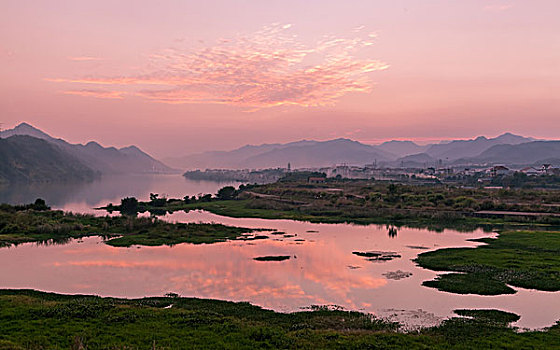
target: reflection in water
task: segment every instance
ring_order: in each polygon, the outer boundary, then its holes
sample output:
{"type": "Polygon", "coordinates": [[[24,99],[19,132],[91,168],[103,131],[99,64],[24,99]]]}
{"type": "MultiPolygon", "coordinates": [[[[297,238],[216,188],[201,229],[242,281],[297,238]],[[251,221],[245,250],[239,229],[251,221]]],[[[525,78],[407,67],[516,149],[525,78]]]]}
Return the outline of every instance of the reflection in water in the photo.
{"type": "Polygon", "coordinates": [[[228,185],[238,186],[240,183],[224,183],[189,180],[180,175],[146,175],[138,174],[134,175],[106,176],[98,180],[87,182],[16,184],[0,187],[0,203],[20,204],[33,203],[37,197],[45,199],[48,205],[56,209],[62,209],[77,212],[96,212],[92,209],[109,203],[120,204],[120,200],[125,197],[135,197],[141,200],[147,200],[150,193],[158,193],[162,196],[166,196],[170,198],[182,198],[186,195],[196,195],[202,193],[217,193],[218,189],[228,185]]]}
{"type": "Polygon", "coordinates": [[[394,226],[388,226],[388,236],[391,238],[395,238],[397,236],[398,232],[396,227],[394,226]]]}
{"type": "Polygon", "coordinates": [[[172,291],[181,295],[237,301],[244,301],[281,311],[293,311],[312,305],[339,305],[347,309],[360,310],[393,317],[397,310],[416,310],[415,315],[432,315],[426,318],[412,317],[406,312],[399,312],[410,323],[429,324],[450,315],[454,308],[496,308],[517,313],[523,316],[517,325],[524,327],[541,327],[553,324],[560,316],[560,310],[549,307],[557,303],[559,294],[526,290],[520,290],[514,295],[486,297],[445,293],[420,285],[423,281],[434,278],[435,273],[418,267],[411,261],[419,253],[418,246],[433,249],[452,246],[474,246],[478,244],[465,240],[493,235],[478,231],[466,234],[450,230],[440,234],[421,229],[401,228],[398,237],[388,237],[385,226],[357,226],[345,224],[318,224],[280,220],[226,218],[204,212],[196,211],[188,213],[179,212],[166,216],[168,220],[188,222],[218,222],[229,225],[257,228],[268,227],[286,233],[286,237],[272,234],[269,239],[248,242],[238,241],[202,245],[180,244],[173,247],[144,247],[116,248],[104,244],[100,238],[87,238],[61,246],[39,246],[27,244],[14,248],[0,249],[0,288],[29,288],[66,293],[78,293],[125,297],[158,296],[172,291]],[[366,252],[387,251],[398,253],[402,258],[373,262],[352,253],[358,250],[366,252]],[[298,257],[279,261],[255,261],[254,257],[285,256],[298,257]]]}

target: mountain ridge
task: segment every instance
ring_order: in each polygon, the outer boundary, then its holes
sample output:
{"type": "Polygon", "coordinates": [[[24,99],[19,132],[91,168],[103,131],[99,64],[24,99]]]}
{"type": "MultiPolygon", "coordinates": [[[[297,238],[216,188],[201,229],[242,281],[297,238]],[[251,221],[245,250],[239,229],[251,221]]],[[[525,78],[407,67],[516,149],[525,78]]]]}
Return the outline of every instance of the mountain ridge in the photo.
{"type": "Polygon", "coordinates": [[[0,138],[7,138],[15,136],[27,136],[43,140],[57,147],[70,157],[78,160],[86,166],[96,172],[103,174],[149,173],[174,173],[176,171],[144,152],[136,146],[129,146],[118,149],[115,147],[104,147],[95,141],[90,141],[85,144],[72,144],[60,138],[55,138],[25,122],[24,122],[11,129],[0,132],[0,138]]]}
{"type": "Polygon", "coordinates": [[[441,160],[447,163],[476,156],[493,146],[500,144],[520,144],[533,141],[536,139],[515,135],[508,131],[496,137],[492,138],[481,136],[472,139],[460,140],[452,140],[447,142],[424,145],[419,145],[409,140],[393,140],[384,142],[378,145],[369,145],[351,139],[341,138],[323,141],[303,140],[293,142],[255,145],[246,145],[230,151],[211,151],[188,155],[183,157],[167,158],[167,162],[176,167],[186,169],[226,168],[233,168],[237,169],[250,168],[286,167],[289,162],[294,167],[312,167],[329,166],[339,163],[345,163],[351,165],[362,165],[376,162],[378,165],[399,166],[407,164],[418,166],[426,164],[434,166],[441,160]],[[330,146],[337,143],[342,147],[335,152],[330,146]],[[323,153],[319,152],[316,148],[323,148],[323,153]],[[344,155],[344,149],[349,153],[344,155]]]}

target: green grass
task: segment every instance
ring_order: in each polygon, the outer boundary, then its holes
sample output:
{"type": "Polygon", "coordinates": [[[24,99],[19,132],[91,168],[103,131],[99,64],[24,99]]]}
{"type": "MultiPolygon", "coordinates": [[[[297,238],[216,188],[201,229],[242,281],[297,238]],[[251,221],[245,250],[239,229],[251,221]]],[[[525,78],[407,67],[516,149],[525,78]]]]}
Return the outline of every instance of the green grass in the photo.
{"type": "Polygon", "coordinates": [[[453,311],[458,315],[468,317],[484,321],[506,325],[519,320],[520,316],[513,313],[490,309],[459,309],[453,311]]]}
{"type": "Polygon", "coordinates": [[[518,333],[506,325],[510,319],[495,310],[471,311],[464,315],[474,318],[451,318],[440,326],[411,333],[397,332],[398,324],[380,320],[366,314],[321,308],[309,311],[286,314],[263,309],[249,304],[191,298],[165,297],[134,299],[122,299],[64,295],[25,290],[0,290],[0,349],[223,349],[451,349],[497,348],[506,349],[529,348],[560,348],[560,329],[558,325],[544,331],[518,333]]]}
{"type": "Polygon", "coordinates": [[[261,257],[257,257],[253,258],[254,260],[259,261],[282,261],[287,260],[291,258],[291,256],[263,256],[261,257]]]}
{"type": "MultiPolygon", "coordinates": [[[[311,184],[299,181],[280,181],[272,184],[260,185],[243,185],[227,200],[207,194],[198,198],[190,197],[185,200],[177,199],[159,199],[158,201],[138,202],[137,211],[144,212],[171,213],[175,211],[202,209],[224,216],[246,218],[283,219],[324,223],[387,224],[423,228],[439,231],[449,228],[465,231],[470,231],[480,227],[489,229],[499,225],[517,226],[522,225],[543,226],[560,225],[560,217],[553,215],[560,214],[560,190],[508,190],[468,189],[442,185],[406,185],[367,180],[331,180],[323,184],[311,184]],[[552,215],[501,217],[486,218],[481,214],[476,214],[480,210],[515,211],[537,212],[552,215]]],[[[121,210],[121,206],[108,206],[98,209],[121,210]]]]}
{"type": "Polygon", "coordinates": [[[440,275],[435,280],[424,282],[424,285],[453,293],[491,295],[506,294],[516,292],[507,285],[546,291],[560,291],[560,232],[546,231],[507,231],[500,234],[497,239],[484,239],[478,240],[488,244],[473,248],[448,248],[420,254],[415,261],[422,267],[437,271],[453,271],[458,273],[440,275]]]}
{"type": "MultiPolygon", "coordinates": [[[[26,209],[20,210],[8,205],[1,205],[0,210],[0,247],[30,242],[42,242],[65,243],[70,239],[91,236],[103,236],[108,244],[114,246],[148,245],[148,246],[171,245],[182,243],[192,243],[196,244],[221,242],[226,240],[243,238],[248,233],[258,232],[263,230],[229,226],[211,223],[171,223],[149,217],[114,216],[98,217],[90,215],[68,213],[54,210],[45,210],[39,211],[26,209]]],[[[245,239],[261,239],[269,237],[261,235],[254,237],[248,237],[245,239]]]]}
{"type": "Polygon", "coordinates": [[[247,240],[260,239],[268,236],[260,236],[244,238],[244,234],[253,232],[256,230],[245,228],[228,226],[220,224],[190,223],[178,223],[171,226],[166,226],[157,230],[142,230],[137,233],[127,235],[120,237],[107,240],[106,244],[117,247],[128,247],[133,245],[154,246],[168,245],[170,246],[182,243],[203,244],[208,244],[236,239],[243,239],[247,240]]]}

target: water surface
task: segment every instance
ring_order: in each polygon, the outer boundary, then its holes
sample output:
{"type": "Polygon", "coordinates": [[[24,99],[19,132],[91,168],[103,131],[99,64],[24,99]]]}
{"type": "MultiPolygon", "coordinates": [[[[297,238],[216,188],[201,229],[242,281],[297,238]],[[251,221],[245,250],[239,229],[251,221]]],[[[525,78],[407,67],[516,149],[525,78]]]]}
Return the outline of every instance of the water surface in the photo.
{"type": "Polygon", "coordinates": [[[56,209],[61,209],[75,212],[104,214],[92,209],[110,203],[119,204],[121,199],[128,196],[133,196],[141,200],[149,200],[149,193],[157,193],[161,196],[166,196],[170,198],[182,198],[187,195],[189,196],[208,193],[215,194],[221,188],[229,185],[238,186],[239,182],[227,182],[199,181],[187,179],[180,175],[152,175],[134,174],[126,175],[105,176],[95,181],[87,182],[44,183],[22,184],[13,184],[5,186],[0,186],[0,203],[21,204],[33,203],[38,197],[46,200],[47,204],[56,209]]]}

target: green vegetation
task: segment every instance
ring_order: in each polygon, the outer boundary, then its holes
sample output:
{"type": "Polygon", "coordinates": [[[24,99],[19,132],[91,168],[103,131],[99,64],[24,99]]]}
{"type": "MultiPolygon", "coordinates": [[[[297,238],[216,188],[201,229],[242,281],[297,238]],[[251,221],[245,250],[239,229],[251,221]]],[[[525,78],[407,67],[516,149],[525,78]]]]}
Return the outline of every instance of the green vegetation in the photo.
{"type": "MultiPolygon", "coordinates": [[[[448,228],[468,231],[479,227],[492,228],[498,225],[560,225],[560,191],[519,189],[512,190],[470,189],[442,185],[414,186],[367,180],[343,180],[329,179],[324,183],[309,183],[294,175],[295,179],[287,177],[276,183],[264,185],[241,185],[238,191],[228,187],[223,188],[215,198],[209,194],[178,199],[166,199],[157,206],[151,202],[138,202],[136,208],[137,212],[156,211],[163,213],[185,210],[203,209],[221,215],[233,217],[252,217],[270,219],[289,219],[325,223],[390,224],[396,227],[405,226],[421,227],[439,231],[448,228]],[[486,211],[513,212],[527,212],[539,215],[522,215],[514,216],[490,214],[486,211]]],[[[99,209],[127,211],[124,201],[120,206],[109,206],[99,209]]],[[[396,234],[396,229],[391,233],[396,234]]]]}
{"type": "Polygon", "coordinates": [[[291,258],[290,256],[263,256],[261,257],[257,257],[253,258],[254,260],[259,261],[282,261],[287,260],[291,258]]]}
{"type": "MultiPolygon", "coordinates": [[[[161,245],[172,245],[182,243],[214,243],[239,238],[243,239],[247,233],[262,231],[253,229],[227,226],[219,224],[189,223],[169,223],[153,217],[113,216],[97,217],[90,215],[67,213],[55,210],[49,210],[44,201],[39,199],[33,204],[22,206],[0,205],[0,247],[29,242],[64,243],[73,238],[78,238],[88,236],[102,236],[107,239],[105,243],[115,246],[146,245],[154,246],[161,245]]],[[[261,239],[269,237],[261,235],[244,239],[261,239]]]]}
{"type": "Polygon", "coordinates": [[[124,247],[128,247],[134,245],[154,246],[167,245],[173,245],[183,243],[191,243],[195,244],[220,242],[235,239],[243,239],[247,240],[262,239],[262,237],[269,238],[266,236],[257,236],[244,238],[244,234],[257,231],[253,229],[227,226],[220,224],[194,223],[177,223],[170,226],[159,227],[157,230],[142,230],[137,233],[122,236],[122,237],[111,239],[105,242],[111,246],[124,247]]]}
{"type": "Polygon", "coordinates": [[[394,252],[385,252],[379,251],[363,252],[355,251],[351,253],[353,254],[362,257],[369,258],[366,260],[371,261],[388,261],[392,260],[396,258],[400,258],[402,256],[394,252]]]}
{"type": "Polygon", "coordinates": [[[519,320],[520,316],[513,313],[490,309],[459,309],[454,311],[457,315],[474,318],[475,319],[506,325],[519,320]]]}
{"type": "Polygon", "coordinates": [[[560,232],[549,231],[508,231],[501,233],[497,239],[483,239],[477,240],[488,244],[473,248],[451,248],[421,253],[415,261],[422,267],[437,271],[453,271],[458,273],[440,275],[435,280],[424,282],[424,285],[452,293],[492,295],[514,293],[515,291],[506,285],[549,291],[560,291],[560,232]]]}
{"type": "Polygon", "coordinates": [[[374,348],[378,349],[401,348],[413,349],[532,348],[554,348],[560,346],[560,326],[556,325],[547,330],[519,333],[506,325],[516,316],[493,310],[467,310],[458,312],[470,318],[459,317],[449,319],[439,326],[412,333],[396,332],[398,324],[387,322],[366,314],[316,307],[309,311],[286,314],[263,309],[249,304],[179,297],[172,293],[165,297],[159,297],[127,300],[123,299],[63,295],[24,290],[0,290],[0,349],[180,349],[189,348],[212,349],[220,348],[239,349],[271,348],[290,349],[315,349],[320,348],[351,349],[374,348]]]}

